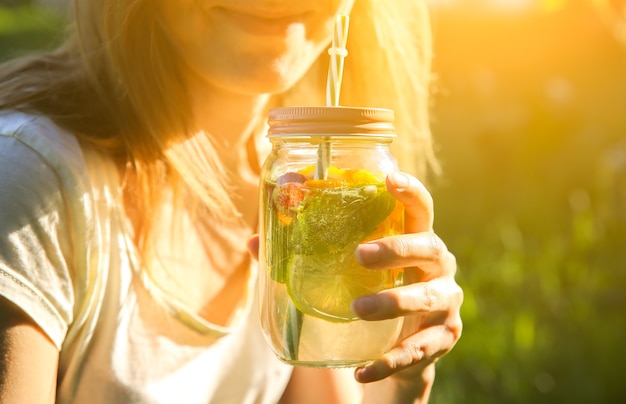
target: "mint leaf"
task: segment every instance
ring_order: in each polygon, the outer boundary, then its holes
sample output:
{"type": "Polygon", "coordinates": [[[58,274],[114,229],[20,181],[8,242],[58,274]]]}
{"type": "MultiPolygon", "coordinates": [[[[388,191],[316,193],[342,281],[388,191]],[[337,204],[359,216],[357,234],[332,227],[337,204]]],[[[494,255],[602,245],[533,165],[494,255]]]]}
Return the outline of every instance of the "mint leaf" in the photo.
{"type": "Polygon", "coordinates": [[[392,212],[396,202],[386,189],[383,184],[351,188],[311,189],[307,194],[298,210],[292,235],[293,239],[291,246],[295,253],[305,255],[335,253],[344,249],[348,246],[355,248],[358,243],[375,230],[378,225],[392,212]]]}

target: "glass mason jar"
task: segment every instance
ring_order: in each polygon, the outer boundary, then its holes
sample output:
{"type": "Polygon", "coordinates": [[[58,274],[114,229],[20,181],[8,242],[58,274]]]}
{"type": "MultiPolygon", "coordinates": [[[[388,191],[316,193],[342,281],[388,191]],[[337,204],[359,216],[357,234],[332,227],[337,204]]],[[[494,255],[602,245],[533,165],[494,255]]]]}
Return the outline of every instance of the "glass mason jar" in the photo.
{"type": "Polygon", "coordinates": [[[360,365],[379,357],[396,343],[402,324],[402,318],[380,321],[363,321],[352,312],[350,305],[355,298],[402,284],[402,269],[386,270],[370,270],[359,265],[354,257],[357,244],[404,232],[403,208],[387,190],[385,183],[386,175],[399,169],[389,147],[395,136],[392,110],[372,108],[340,107],[285,107],[272,109],[269,113],[269,137],[274,148],[265,162],[261,174],[259,303],[262,329],[272,349],[282,361],[295,365],[322,367],[348,367],[360,365]]]}

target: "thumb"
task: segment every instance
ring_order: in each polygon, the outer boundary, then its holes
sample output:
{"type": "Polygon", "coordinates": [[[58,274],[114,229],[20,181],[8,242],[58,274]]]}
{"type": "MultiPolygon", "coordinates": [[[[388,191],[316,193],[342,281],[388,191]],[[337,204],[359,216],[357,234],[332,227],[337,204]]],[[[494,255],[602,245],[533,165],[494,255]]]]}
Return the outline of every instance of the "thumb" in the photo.
{"type": "Polygon", "coordinates": [[[429,232],[433,230],[434,214],[434,209],[432,196],[421,182],[416,178],[408,174],[400,172],[396,172],[388,175],[386,183],[391,194],[400,202],[404,205],[405,211],[405,233],[412,233],[429,232]]]}

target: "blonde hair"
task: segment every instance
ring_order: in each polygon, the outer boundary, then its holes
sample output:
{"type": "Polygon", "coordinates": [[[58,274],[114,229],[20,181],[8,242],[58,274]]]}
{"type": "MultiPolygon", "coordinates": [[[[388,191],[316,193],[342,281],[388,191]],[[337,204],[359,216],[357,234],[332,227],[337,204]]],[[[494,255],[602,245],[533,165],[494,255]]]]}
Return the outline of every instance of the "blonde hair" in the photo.
{"type": "MultiPolygon", "coordinates": [[[[175,54],[157,17],[157,0],[75,0],[75,24],[72,37],[55,52],[9,62],[0,69],[0,107],[41,112],[75,134],[79,139],[106,151],[129,166],[127,196],[143,214],[142,227],[136,231],[139,247],[151,228],[151,213],[159,202],[159,190],[165,185],[193,194],[205,212],[212,212],[217,217],[235,217],[236,212],[230,197],[225,175],[208,136],[194,136],[189,102],[175,54]]],[[[430,73],[432,53],[427,4],[426,0],[357,0],[353,8],[348,43],[349,56],[346,63],[341,99],[343,105],[376,106],[391,108],[396,111],[398,136],[395,151],[403,169],[424,177],[428,168],[437,169],[428,122],[430,73]]],[[[290,90],[273,98],[271,105],[322,104],[328,56],[324,52],[308,73],[290,90]]]]}

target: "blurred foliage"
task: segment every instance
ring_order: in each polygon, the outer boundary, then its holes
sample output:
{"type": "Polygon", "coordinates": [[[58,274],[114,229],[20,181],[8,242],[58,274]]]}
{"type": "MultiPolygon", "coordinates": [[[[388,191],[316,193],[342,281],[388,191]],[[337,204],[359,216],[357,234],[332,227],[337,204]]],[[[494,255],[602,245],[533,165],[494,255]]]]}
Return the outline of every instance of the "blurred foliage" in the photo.
{"type": "Polygon", "coordinates": [[[458,279],[465,291],[463,336],[453,351],[440,361],[432,403],[620,403],[626,398],[626,384],[621,380],[626,371],[626,204],[626,49],[586,1],[569,1],[553,12],[503,13],[460,13],[451,8],[434,12],[437,88],[433,127],[446,175],[432,188],[437,209],[436,229],[459,260],[458,279]]]}
{"type": "Polygon", "coordinates": [[[5,4],[0,3],[0,61],[23,54],[32,50],[49,49],[59,44],[63,37],[66,16],[58,10],[40,7],[16,1],[10,2],[3,0],[5,4]]]}
{"type": "MultiPolygon", "coordinates": [[[[616,41],[611,29],[586,1],[546,1],[552,6],[526,13],[457,12],[454,7],[434,10],[437,91],[433,114],[433,128],[446,174],[432,188],[437,208],[436,229],[457,257],[459,266],[458,279],[465,291],[463,336],[454,350],[439,362],[437,379],[432,398],[433,404],[478,403],[620,403],[626,396],[626,384],[621,381],[626,369],[626,221],[626,46],[616,41]]],[[[63,16],[31,6],[0,7],[0,61],[32,49],[48,48],[59,42],[63,29],[63,16]]]]}

